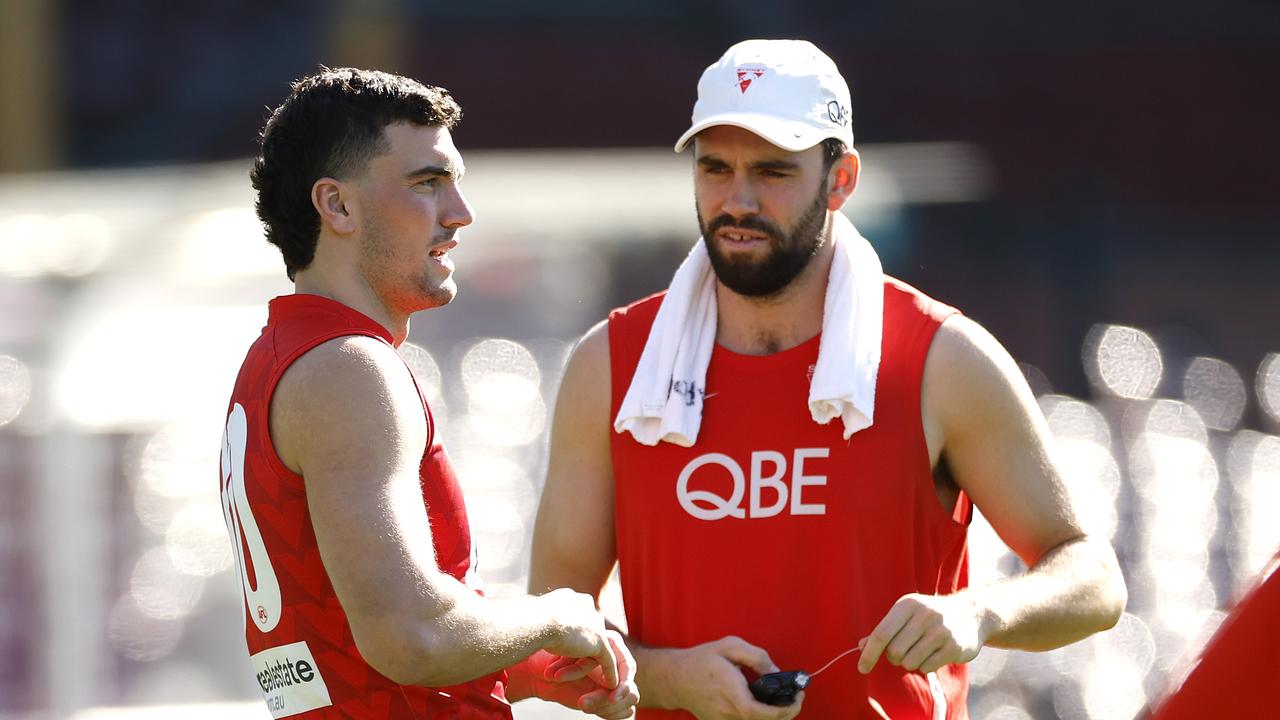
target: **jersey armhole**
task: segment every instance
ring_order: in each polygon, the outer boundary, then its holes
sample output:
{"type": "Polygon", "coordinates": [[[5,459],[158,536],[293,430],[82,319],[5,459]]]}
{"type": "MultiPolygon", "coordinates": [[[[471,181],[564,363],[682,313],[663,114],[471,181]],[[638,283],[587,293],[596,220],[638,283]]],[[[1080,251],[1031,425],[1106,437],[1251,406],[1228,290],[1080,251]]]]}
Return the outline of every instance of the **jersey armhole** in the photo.
{"type": "MultiPolygon", "coordinates": [[[[291,365],[308,352],[326,342],[340,337],[357,336],[372,337],[380,341],[386,341],[372,333],[356,328],[344,328],[344,329],[317,336],[306,344],[300,346],[278,363],[267,382],[268,391],[263,399],[265,417],[257,425],[257,433],[268,464],[280,477],[289,479],[296,483],[303,483],[303,477],[287,467],[279,456],[271,436],[270,427],[270,415],[272,401],[280,380],[291,365]]],[[[428,440],[430,440],[433,427],[428,418],[428,440]]]]}
{"type": "Polygon", "coordinates": [[[928,493],[939,520],[962,530],[971,525],[973,505],[965,489],[957,485],[956,499],[951,508],[945,507],[938,501],[934,469],[930,464],[927,435],[924,422],[924,374],[930,350],[939,330],[949,318],[962,314],[956,309],[931,300],[927,310],[928,319],[924,321],[916,332],[912,334],[907,356],[913,360],[908,378],[913,408],[912,421],[913,433],[922,451],[920,455],[923,468],[923,476],[929,479],[928,493]]]}

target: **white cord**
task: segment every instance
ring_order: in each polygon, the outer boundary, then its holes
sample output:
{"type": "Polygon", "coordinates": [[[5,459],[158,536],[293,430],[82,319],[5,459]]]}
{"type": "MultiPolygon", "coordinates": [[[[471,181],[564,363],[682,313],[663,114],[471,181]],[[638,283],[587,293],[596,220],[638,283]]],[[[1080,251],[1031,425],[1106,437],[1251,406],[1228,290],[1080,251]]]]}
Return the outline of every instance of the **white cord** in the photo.
{"type": "Polygon", "coordinates": [[[815,672],[808,674],[811,678],[819,674],[828,668],[837,661],[851,653],[862,650],[861,644],[843,652],[833,658],[821,668],[815,672]]]}

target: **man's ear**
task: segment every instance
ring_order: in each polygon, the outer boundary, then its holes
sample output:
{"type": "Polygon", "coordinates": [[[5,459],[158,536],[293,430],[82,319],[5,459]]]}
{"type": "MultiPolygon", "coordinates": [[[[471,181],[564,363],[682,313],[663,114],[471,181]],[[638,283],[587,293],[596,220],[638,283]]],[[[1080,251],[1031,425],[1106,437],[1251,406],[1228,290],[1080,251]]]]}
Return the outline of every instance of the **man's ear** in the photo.
{"type": "Polygon", "coordinates": [[[311,192],[311,199],[323,225],[328,225],[336,234],[345,235],[354,232],[358,224],[350,186],[331,177],[322,177],[314,183],[311,192]]]}
{"type": "Polygon", "coordinates": [[[829,172],[828,181],[828,210],[837,211],[841,209],[852,195],[856,188],[860,173],[860,156],[855,149],[850,148],[839,158],[834,162],[829,172]]]}

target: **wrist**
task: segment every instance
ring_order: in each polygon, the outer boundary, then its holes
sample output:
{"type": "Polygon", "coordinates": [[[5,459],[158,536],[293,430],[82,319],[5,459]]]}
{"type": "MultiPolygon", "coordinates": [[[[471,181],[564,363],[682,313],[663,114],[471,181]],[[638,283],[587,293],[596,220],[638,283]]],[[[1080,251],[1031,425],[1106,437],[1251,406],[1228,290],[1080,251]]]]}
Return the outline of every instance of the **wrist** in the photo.
{"type": "Polygon", "coordinates": [[[1003,627],[1003,621],[1000,615],[990,603],[986,602],[982,594],[970,591],[965,591],[965,600],[970,604],[970,611],[974,620],[977,639],[981,647],[985,647],[991,639],[999,634],[1003,627]]]}
{"type": "Polygon", "coordinates": [[[676,710],[685,708],[682,664],[689,651],[685,649],[648,647],[632,642],[630,648],[636,663],[636,683],[641,699],[639,707],[658,709],[676,710]]]}
{"type": "Polygon", "coordinates": [[[542,650],[558,645],[564,638],[566,634],[566,626],[561,616],[559,605],[548,594],[536,596],[531,596],[529,600],[532,606],[532,613],[536,619],[538,647],[542,650]]]}

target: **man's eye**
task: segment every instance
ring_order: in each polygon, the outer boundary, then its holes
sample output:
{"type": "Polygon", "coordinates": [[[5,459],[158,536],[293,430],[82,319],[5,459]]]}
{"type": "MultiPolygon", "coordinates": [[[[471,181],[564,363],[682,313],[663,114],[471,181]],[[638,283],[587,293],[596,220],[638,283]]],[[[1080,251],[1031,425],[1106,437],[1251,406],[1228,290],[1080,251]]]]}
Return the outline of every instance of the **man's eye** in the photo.
{"type": "Polygon", "coordinates": [[[785,172],[774,170],[765,169],[760,171],[763,176],[771,178],[781,178],[787,176],[785,172]]]}
{"type": "Polygon", "coordinates": [[[433,177],[422,180],[416,185],[423,187],[433,188],[437,186],[439,182],[439,178],[433,177]]]}

